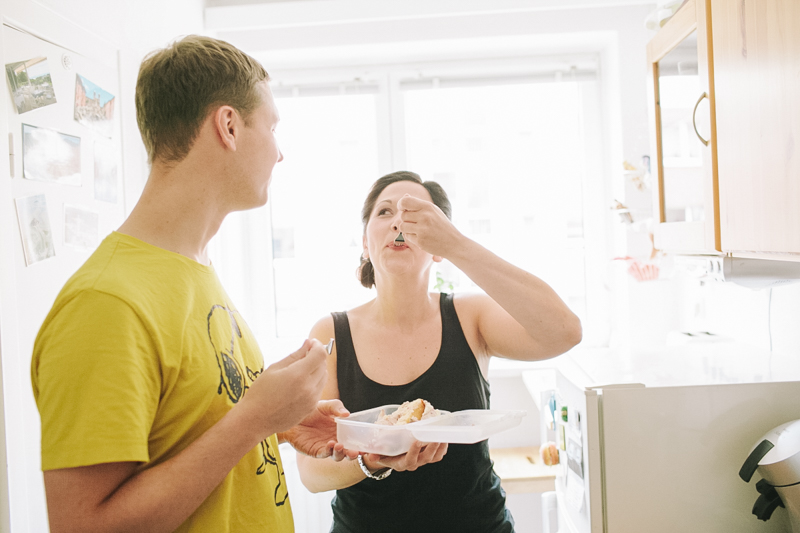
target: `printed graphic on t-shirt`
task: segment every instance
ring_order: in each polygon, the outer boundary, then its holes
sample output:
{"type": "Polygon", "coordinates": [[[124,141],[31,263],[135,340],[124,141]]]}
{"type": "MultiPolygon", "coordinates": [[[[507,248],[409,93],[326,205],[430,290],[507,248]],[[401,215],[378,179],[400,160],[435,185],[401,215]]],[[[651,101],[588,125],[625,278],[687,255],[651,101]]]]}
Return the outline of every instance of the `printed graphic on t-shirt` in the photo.
{"type": "MultiPolygon", "coordinates": [[[[238,350],[239,344],[238,340],[242,338],[242,333],[237,320],[238,312],[224,305],[213,305],[208,315],[208,334],[220,371],[220,382],[218,387],[217,394],[221,395],[225,394],[232,403],[236,404],[244,395],[258,376],[263,372],[263,368],[255,371],[242,363],[242,355],[238,350]]],[[[284,473],[279,465],[275,451],[271,447],[268,440],[264,440],[260,444],[262,463],[256,470],[256,475],[262,475],[271,468],[276,469],[278,482],[274,492],[275,506],[283,506],[288,500],[288,493],[284,479],[284,473]]]]}

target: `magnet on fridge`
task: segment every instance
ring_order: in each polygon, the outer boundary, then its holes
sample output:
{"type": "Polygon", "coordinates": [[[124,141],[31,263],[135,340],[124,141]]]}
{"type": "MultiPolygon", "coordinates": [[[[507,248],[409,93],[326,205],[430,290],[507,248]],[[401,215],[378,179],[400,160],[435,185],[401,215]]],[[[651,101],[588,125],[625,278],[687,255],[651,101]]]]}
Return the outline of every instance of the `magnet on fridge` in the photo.
{"type": "Polygon", "coordinates": [[[574,409],[570,418],[570,425],[572,429],[580,435],[581,431],[580,421],[581,419],[580,412],[574,409]]]}
{"type": "Polygon", "coordinates": [[[562,406],[561,411],[561,417],[564,422],[568,422],[568,410],[567,406],[562,406]]]}
{"type": "Polygon", "coordinates": [[[581,512],[583,510],[585,499],[585,490],[583,480],[580,478],[570,470],[567,473],[568,482],[566,483],[567,489],[565,494],[568,505],[577,513],[581,512]]]}
{"type": "Polygon", "coordinates": [[[563,425],[559,425],[559,448],[562,450],[566,451],[566,445],[565,426],[563,425]]]}
{"type": "Polygon", "coordinates": [[[551,394],[550,398],[548,402],[548,406],[550,413],[550,417],[554,425],[555,423],[555,412],[557,408],[556,400],[555,397],[555,393],[551,393],[551,394]]]}

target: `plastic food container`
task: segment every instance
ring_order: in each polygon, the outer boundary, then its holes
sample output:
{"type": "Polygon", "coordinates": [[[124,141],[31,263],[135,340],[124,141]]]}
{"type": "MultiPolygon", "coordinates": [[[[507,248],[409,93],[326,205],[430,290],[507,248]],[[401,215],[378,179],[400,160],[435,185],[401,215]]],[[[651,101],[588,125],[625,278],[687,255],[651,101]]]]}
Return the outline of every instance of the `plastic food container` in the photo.
{"type": "Polygon", "coordinates": [[[471,444],[482,441],[494,434],[516,426],[520,423],[526,411],[468,410],[453,412],[442,411],[440,416],[409,424],[396,426],[374,424],[382,410],[388,415],[401,406],[393,404],[353,413],[348,418],[337,418],[337,440],[348,449],[390,456],[400,455],[408,451],[414,441],[471,444]]]}

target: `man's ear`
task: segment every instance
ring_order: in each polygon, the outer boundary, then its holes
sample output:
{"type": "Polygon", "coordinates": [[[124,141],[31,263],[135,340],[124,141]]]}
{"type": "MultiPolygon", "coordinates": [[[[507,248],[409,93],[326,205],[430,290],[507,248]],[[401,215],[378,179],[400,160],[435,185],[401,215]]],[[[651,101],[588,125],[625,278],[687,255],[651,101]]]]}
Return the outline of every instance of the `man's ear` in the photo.
{"type": "Polygon", "coordinates": [[[218,108],[211,114],[211,120],[213,129],[223,146],[230,151],[236,151],[237,147],[237,141],[242,123],[240,115],[233,107],[225,105],[218,108]]]}

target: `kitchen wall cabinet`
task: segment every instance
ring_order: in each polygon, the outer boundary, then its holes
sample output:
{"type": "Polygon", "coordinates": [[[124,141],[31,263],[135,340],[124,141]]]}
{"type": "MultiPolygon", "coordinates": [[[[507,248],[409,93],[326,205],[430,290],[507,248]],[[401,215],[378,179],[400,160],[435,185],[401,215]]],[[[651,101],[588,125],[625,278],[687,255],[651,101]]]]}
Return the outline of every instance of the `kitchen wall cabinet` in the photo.
{"type": "Polygon", "coordinates": [[[770,254],[800,254],[800,92],[800,0],[711,0],[714,59],[714,82],[716,91],[718,170],[719,174],[721,241],[723,251],[739,254],[751,252],[770,254]]]}
{"type": "Polygon", "coordinates": [[[800,103],[796,100],[800,90],[800,3],[796,0],[688,0],[648,44],[655,127],[657,185],[655,189],[656,227],[654,232],[656,248],[675,253],[726,255],[800,261],[800,103]]]}
{"type": "Polygon", "coordinates": [[[656,225],[654,235],[656,248],[669,251],[687,253],[720,253],[719,207],[717,188],[716,136],[714,130],[714,107],[713,58],[710,43],[710,24],[707,0],[688,0],[648,44],[647,53],[651,76],[650,84],[654,104],[657,184],[655,188],[656,225]]]}

